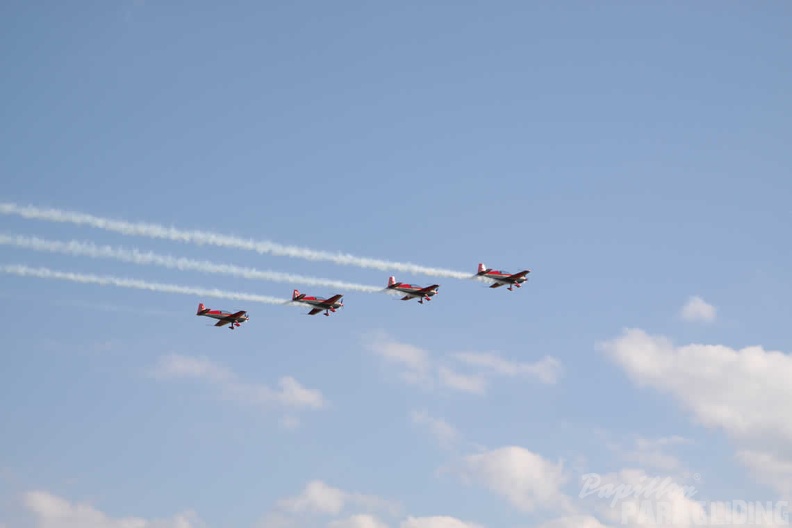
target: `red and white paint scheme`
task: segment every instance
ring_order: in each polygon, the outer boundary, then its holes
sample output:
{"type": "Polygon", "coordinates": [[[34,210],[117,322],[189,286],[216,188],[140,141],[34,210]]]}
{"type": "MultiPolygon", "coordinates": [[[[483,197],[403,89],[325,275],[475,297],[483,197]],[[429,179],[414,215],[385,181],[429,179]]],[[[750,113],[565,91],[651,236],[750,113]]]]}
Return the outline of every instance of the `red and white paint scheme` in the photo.
{"type": "Polygon", "coordinates": [[[426,287],[422,287],[417,285],[409,284],[396,281],[394,276],[389,277],[387,289],[397,291],[406,294],[401,300],[406,301],[416,297],[422,305],[424,300],[430,301],[432,296],[436,295],[438,292],[439,285],[435,284],[426,287]]]}
{"type": "Polygon", "coordinates": [[[494,281],[490,288],[497,288],[508,284],[508,290],[513,291],[513,286],[519,287],[528,280],[526,276],[531,270],[524,270],[520,272],[512,274],[504,271],[487,268],[482,262],[478,266],[477,276],[494,281]]]}
{"type": "Polygon", "coordinates": [[[219,320],[214,326],[219,327],[230,324],[229,328],[233,330],[235,327],[239,327],[241,323],[249,320],[249,317],[244,310],[233,313],[220,310],[213,310],[205,307],[204,303],[200,303],[198,306],[197,316],[204,316],[219,320]]]}
{"type": "Polygon", "coordinates": [[[315,315],[325,310],[325,315],[329,316],[331,312],[336,312],[336,310],[343,307],[343,303],[341,300],[344,295],[338,294],[327,299],[319,297],[309,296],[295,289],[293,292],[292,302],[307,304],[314,307],[307,315],[315,315]]]}

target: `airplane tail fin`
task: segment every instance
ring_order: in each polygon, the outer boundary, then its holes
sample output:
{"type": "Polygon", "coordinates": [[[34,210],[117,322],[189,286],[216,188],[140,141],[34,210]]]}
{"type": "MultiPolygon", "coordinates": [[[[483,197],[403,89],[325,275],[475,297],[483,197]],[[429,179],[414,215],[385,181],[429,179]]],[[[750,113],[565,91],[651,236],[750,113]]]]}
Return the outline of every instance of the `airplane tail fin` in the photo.
{"type": "Polygon", "coordinates": [[[292,300],[296,300],[297,299],[301,296],[300,292],[296,289],[293,290],[293,295],[292,300]]]}
{"type": "Polygon", "coordinates": [[[203,303],[199,303],[197,313],[196,315],[203,315],[203,314],[208,312],[210,310],[208,309],[207,309],[203,303]]]}
{"type": "Polygon", "coordinates": [[[478,268],[478,273],[482,273],[486,271],[486,267],[483,263],[479,263],[478,268]]]}
{"type": "Polygon", "coordinates": [[[388,282],[388,286],[392,286],[397,283],[394,276],[390,276],[388,282]]]}

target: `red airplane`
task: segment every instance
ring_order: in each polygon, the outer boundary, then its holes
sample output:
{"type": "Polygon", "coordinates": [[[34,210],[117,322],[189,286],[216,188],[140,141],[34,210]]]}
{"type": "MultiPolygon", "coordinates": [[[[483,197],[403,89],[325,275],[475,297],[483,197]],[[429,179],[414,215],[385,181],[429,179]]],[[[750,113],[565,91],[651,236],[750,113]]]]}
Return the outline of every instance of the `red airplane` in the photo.
{"type": "Polygon", "coordinates": [[[389,277],[387,289],[396,291],[407,294],[400,300],[406,301],[416,297],[422,305],[424,300],[430,301],[432,296],[436,295],[438,292],[439,285],[436,284],[426,287],[399,282],[395,280],[394,276],[389,277]]]}
{"type": "Polygon", "coordinates": [[[307,315],[315,315],[324,310],[326,316],[330,316],[330,312],[337,312],[335,311],[343,306],[342,300],[343,295],[339,294],[335,295],[328,299],[319,297],[307,296],[296,289],[293,292],[292,302],[297,302],[310,305],[315,307],[307,315]]]}
{"type": "Polygon", "coordinates": [[[484,264],[479,263],[477,276],[478,276],[495,281],[489,288],[497,288],[505,285],[509,285],[508,290],[513,291],[513,286],[519,287],[528,280],[526,276],[531,270],[526,270],[513,274],[504,271],[494,270],[490,268],[486,268],[484,264]]]}
{"type": "Polygon", "coordinates": [[[219,327],[229,324],[232,326],[228,327],[233,330],[235,327],[239,327],[241,323],[249,320],[249,317],[244,310],[233,313],[220,310],[213,310],[205,307],[204,303],[200,303],[198,307],[197,316],[205,316],[219,320],[214,326],[219,327]]]}

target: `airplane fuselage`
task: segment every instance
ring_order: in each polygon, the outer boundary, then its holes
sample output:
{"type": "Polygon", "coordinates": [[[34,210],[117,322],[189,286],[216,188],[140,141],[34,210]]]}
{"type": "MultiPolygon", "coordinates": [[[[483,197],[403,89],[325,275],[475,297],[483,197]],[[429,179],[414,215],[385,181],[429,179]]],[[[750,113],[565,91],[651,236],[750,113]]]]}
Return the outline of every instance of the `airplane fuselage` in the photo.
{"type": "Polygon", "coordinates": [[[430,301],[432,297],[438,293],[439,286],[435,285],[432,287],[422,287],[417,285],[395,282],[387,287],[388,290],[396,291],[406,295],[402,300],[407,300],[415,298],[419,299],[419,303],[423,304],[424,300],[430,301]]]}
{"type": "Polygon", "coordinates": [[[331,304],[327,303],[325,299],[303,299],[295,301],[297,302],[314,306],[318,308],[329,309],[332,311],[334,311],[342,306],[342,302],[335,302],[331,304]]]}
{"type": "Polygon", "coordinates": [[[508,286],[508,290],[513,291],[514,287],[520,288],[523,283],[527,282],[526,274],[530,273],[530,270],[524,270],[514,274],[500,270],[495,270],[491,268],[486,268],[483,263],[479,265],[477,276],[494,282],[489,288],[497,288],[506,285],[508,286]]]}
{"type": "Polygon", "coordinates": [[[240,323],[249,320],[249,315],[244,315],[231,319],[230,320],[231,313],[211,313],[201,314],[214,319],[220,320],[224,320],[228,319],[235,323],[240,323]]]}
{"type": "Polygon", "coordinates": [[[397,284],[399,285],[390,286],[389,289],[397,291],[416,298],[425,297],[430,297],[435,295],[438,293],[437,289],[434,289],[426,291],[422,291],[423,288],[417,286],[401,284],[397,284]]]}
{"type": "Polygon", "coordinates": [[[218,323],[214,326],[225,326],[227,323],[231,329],[241,326],[241,323],[249,320],[249,317],[246,312],[242,310],[237,312],[228,312],[221,310],[214,310],[207,308],[201,303],[198,307],[196,315],[203,316],[218,320],[218,323]]]}
{"type": "Polygon", "coordinates": [[[527,282],[527,278],[524,276],[519,277],[514,279],[510,278],[509,274],[503,273],[499,273],[485,272],[478,275],[505,284],[513,284],[519,287],[522,283],[527,282]]]}
{"type": "Polygon", "coordinates": [[[309,313],[309,315],[314,315],[324,310],[326,316],[329,316],[330,312],[336,312],[336,310],[343,307],[342,295],[338,294],[328,299],[319,297],[309,296],[299,292],[298,290],[294,290],[292,300],[294,302],[308,305],[314,307],[309,313]]]}

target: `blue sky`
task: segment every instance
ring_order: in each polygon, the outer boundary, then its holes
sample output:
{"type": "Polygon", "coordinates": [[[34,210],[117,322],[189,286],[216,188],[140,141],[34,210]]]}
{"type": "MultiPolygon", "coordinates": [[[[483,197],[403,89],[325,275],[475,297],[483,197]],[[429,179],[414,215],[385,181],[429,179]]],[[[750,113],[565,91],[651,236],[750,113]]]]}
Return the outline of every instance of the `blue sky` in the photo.
{"type": "Polygon", "coordinates": [[[0,66],[2,203],[62,210],[473,273],[478,263],[513,271],[531,268],[531,281],[514,293],[470,281],[134,236],[72,224],[0,214],[1,235],[87,243],[383,287],[389,278],[441,286],[439,295],[423,306],[384,295],[191,271],[0,245],[0,263],[288,298],[293,288],[321,297],[344,292],[346,307],[331,317],[304,317],[304,311],[273,305],[1,274],[0,465],[0,527],[119,527],[136,518],[144,527],[365,528],[579,527],[634,526],[637,519],[620,517],[641,501],[580,495],[590,473],[616,487],[667,478],[698,493],[642,497],[690,513],[701,502],[790,500],[792,475],[790,415],[792,255],[789,250],[792,91],[790,7],[780,3],[461,3],[180,3],[140,2],[4,2],[0,9],[0,66]],[[193,315],[198,302],[226,310],[247,309],[252,319],[233,334],[193,315]]]}

